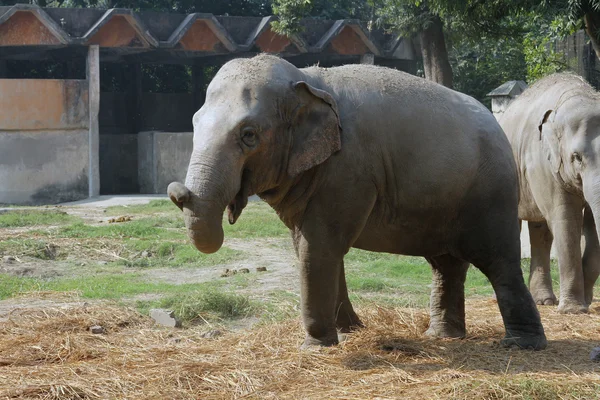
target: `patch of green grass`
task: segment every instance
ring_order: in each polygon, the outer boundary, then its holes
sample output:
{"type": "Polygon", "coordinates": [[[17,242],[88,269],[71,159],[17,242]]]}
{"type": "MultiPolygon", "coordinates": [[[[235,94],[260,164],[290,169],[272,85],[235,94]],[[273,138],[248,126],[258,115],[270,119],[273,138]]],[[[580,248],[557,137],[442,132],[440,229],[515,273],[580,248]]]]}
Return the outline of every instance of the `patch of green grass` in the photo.
{"type": "Polygon", "coordinates": [[[218,318],[225,319],[239,318],[247,316],[257,309],[257,305],[253,304],[247,296],[218,290],[214,288],[207,288],[203,290],[198,290],[181,295],[165,297],[158,302],[161,308],[167,308],[173,310],[178,317],[181,318],[182,322],[191,323],[201,320],[218,318]]]}
{"type": "Polygon", "coordinates": [[[223,223],[223,227],[226,237],[241,238],[274,237],[289,236],[289,230],[278,217],[274,210],[266,203],[260,201],[255,202],[250,202],[243,211],[236,224],[230,225],[227,219],[227,213],[224,214],[223,223]]]}
{"type": "Polygon", "coordinates": [[[130,251],[137,254],[129,260],[119,260],[120,263],[129,267],[195,267],[210,266],[229,263],[243,258],[246,253],[236,250],[224,246],[217,252],[213,254],[204,254],[197,250],[191,243],[185,242],[176,242],[160,240],[154,240],[136,239],[126,239],[122,244],[130,251]],[[145,251],[149,252],[151,257],[141,257],[140,254],[145,251]]]}
{"type": "Polygon", "coordinates": [[[106,208],[106,215],[125,215],[127,214],[132,215],[143,214],[166,213],[170,213],[178,215],[181,215],[181,211],[168,199],[159,199],[155,200],[151,200],[148,204],[143,204],[123,206],[114,206],[106,208]]]}
{"type": "Polygon", "coordinates": [[[427,287],[423,287],[422,290],[405,291],[393,291],[376,293],[363,291],[353,292],[349,292],[349,297],[352,303],[355,307],[370,306],[380,306],[399,307],[426,308],[429,306],[430,294],[430,289],[427,287]]]}
{"type": "Polygon", "coordinates": [[[348,287],[352,290],[372,291],[379,292],[388,290],[417,285],[422,286],[431,283],[431,271],[429,265],[423,258],[402,256],[384,253],[375,253],[357,249],[353,249],[345,256],[346,274],[348,287]]]}
{"type": "MultiPolygon", "coordinates": [[[[356,249],[352,249],[345,257],[347,286],[351,292],[355,292],[360,297],[360,301],[369,301],[373,299],[382,300],[387,304],[402,305],[413,305],[423,306],[427,304],[430,292],[432,276],[431,267],[423,257],[413,257],[396,255],[384,253],[377,253],[356,249]]],[[[491,285],[483,273],[474,267],[470,267],[465,285],[466,295],[480,295],[487,296],[493,293],[491,285]]]]}
{"type": "Polygon", "coordinates": [[[290,318],[294,318],[298,317],[300,308],[300,298],[298,293],[279,289],[271,291],[267,294],[267,298],[262,301],[261,319],[263,323],[279,322],[290,318]]]}
{"type": "MultiPolygon", "coordinates": [[[[170,215],[159,215],[137,219],[127,222],[93,226],[87,225],[81,222],[62,227],[55,234],[60,237],[77,237],[94,238],[98,237],[115,238],[124,238],[128,237],[141,238],[172,239],[181,239],[186,237],[184,220],[181,212],[170,215]]],[[[230,225],[227,221],[226,212],[223,218],[223,228],[227,237],[244,238],[288,236],[288,230],[275,213],[266,203],[258,202],[252,202],[247,206],[242,215],[235,225],[230,225]]]]}
{"type": "Polygon", "coordinates": [[[0,214],[0,228],[9,228],[33,226],[63,225],[73,223],[81,220],[62,211],[48,210],[15,210],[0,214]]]}
{"type": "Polygon", "coordinates": [[[115,238],[122,239],[126,238],[165,239],[179,239],[184,238],[185,233],[182,222],[180,226],[175,220],[167,218],[144,218],[127,222],[109,224],[97,226],[88,225],[80,222],[59,228],[54,236],[61,237],[92,238],[115,238]],[[166,229],[168,228],[181,228],[179,229],[166,229]]]}
{"type": "Polygon", "coordinates": [[[19,294],[24,292],[28,292],[36,290],[37,284],[37,280],[32,278],[21,278],[6,274],[0,274],[0,300],[13,297],[19,294]]]}
{"type": "MultiPolygon", "coordinates": [[[[122,274],[105,274],[93,276],[81,276],[70,278],[47,279],[33,278],[19,278],[6,274],[0,274],[0,299],[13,297],[24,292],[37,291],[55,291],[59,292],[72,291],[79,291],[82,297],[92,299],[121,299],[142,294],[175,294],[179,295],[199,289],[204,284],[185,284],[181,285],[157,282],[150,282],[146,276],[136,273],[124,273],[122,274]]],[[[223,286],[224,282],[216,281],[204,286],[212,288],[223,286]]]]}

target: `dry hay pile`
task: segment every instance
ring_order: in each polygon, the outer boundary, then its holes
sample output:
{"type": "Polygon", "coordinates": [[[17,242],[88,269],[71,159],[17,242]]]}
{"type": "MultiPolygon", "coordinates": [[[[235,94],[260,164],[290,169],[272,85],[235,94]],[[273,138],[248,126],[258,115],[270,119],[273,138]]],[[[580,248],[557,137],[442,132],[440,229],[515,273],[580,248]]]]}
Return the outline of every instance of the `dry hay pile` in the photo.
{"type": "Polygon", "coordinates": [[[221,399],[238,398],[261,399],[297,398],[308,399],[348,399],[401,398],[511,399],[600,398],[600,365],[588,361],[590,349],[600,344],[600,306],[596,307],[590,315],[562,316],[552,307],[543,308],[542,313],[550,343],[547,350],[538,352],[502,349],[497,343],[503,331],[497,306],[492,300],[469,300],[467,307],[469,336],[466,340],[435,340],[422,337],[428,322],[426,311],[370,307],[359,310],[368,328],[354,334],[338,347],[305,351],[298,350],[304,334],[299,319],[260,326],[241,333],[228,333],[216,339],[203,339],[197,329],[170,329],[154,327],[150,319],[132,310],[110,305],[83,305],[20,310],[0,324],[0,398],[15,399],[33,398],[52,399],[221,399]],[[105,328],[105,334],[91,334],[88,328],[98,324],[105,328]]]}

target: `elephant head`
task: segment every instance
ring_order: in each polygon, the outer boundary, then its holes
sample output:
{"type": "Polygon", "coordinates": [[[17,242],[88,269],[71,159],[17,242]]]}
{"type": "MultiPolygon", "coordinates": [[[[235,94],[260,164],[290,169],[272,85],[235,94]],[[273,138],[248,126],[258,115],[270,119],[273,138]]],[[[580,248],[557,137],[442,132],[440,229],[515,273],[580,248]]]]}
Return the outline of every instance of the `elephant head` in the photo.
{"type": "Polygon", "coordinates": [[[291,64],[277,57],[264,55],[248,59],[238,59],[229,62],[222,67],[208,86],[205,105],[193,116],[194,133],[192,153],[185,184],[174,182],[168,186],[169,197],[183,212],[189,237],[197,249],[205,253],[215,252],[221,247],[223,240],[222,220],[224,209],[227,208],[229,223],[235,223],[245,206],[250,195],[271,192],[285,182],[322,163],[341,148],[340,125],[336,102],[330,94],[308,83],[308,77],[291,64]]]}
{"type": "Polygon", "coordinates": [[[583,95],[578,95],[566,99],[555,109],[549,109],[540,117],[539,128],[540,139],[554,176],[568,191],[581,195],[590,206],[596,223],[596,227],[600,227],[600,100],[583,95]]]}

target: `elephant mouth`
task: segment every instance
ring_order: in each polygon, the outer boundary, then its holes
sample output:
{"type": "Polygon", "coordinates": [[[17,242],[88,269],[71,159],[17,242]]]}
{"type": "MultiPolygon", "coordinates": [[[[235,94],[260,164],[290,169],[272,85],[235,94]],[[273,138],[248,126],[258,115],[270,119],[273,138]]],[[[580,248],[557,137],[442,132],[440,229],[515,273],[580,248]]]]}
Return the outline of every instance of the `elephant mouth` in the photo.
{"type": "Polygon", "coordinates": [[[227,206],[228,217],[228,221],[231,225],[235,224],[235,223],[248,203],[248,199],[250,192],[250,170],[244,170],[242,177],[240,189],[236,195],[227,206]]]}

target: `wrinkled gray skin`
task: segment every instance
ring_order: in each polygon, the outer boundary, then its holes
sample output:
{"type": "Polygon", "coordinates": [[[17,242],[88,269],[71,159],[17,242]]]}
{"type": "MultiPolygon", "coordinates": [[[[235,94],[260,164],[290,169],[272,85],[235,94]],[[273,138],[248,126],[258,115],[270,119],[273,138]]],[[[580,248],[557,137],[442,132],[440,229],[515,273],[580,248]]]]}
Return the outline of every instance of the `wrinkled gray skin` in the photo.
{"type": "Polygon", "coordinates": [[[250,59],[236,59],[224,65],[209,86],[205,105],[194,115],[194,147],[185,184],[173,183],[169,186],[170,197],[183,211],[190,238],[202,253],[216,252],[223,242],[222,213],[227,206],[230,224],[236,221],[251,194],[256,193],[273,207],[290,230],[300,263],[302,316],[307,333],[304,345],[332,345],[338,342],[337,328],[344,333],[363,325],[349,302],[342,259],[351,247],[380,252],[426,256],[434,271],[431,299],[431,322],[427,334],[440,337],[464,337],[464,283],[469,261],[483,271],[493,284],[506,328],[505,344],[541,350],[547,343],[536,307],[524,283],[520,267],[520,248],[517,209],[518,194],[516,170],[508,141],[491,114],[482,105],[471,98],[425,80],[395,70],[365,65],[351,65],[327,69],[315,67],[300,69],[274,56],[260,56],[250,59]]]}
{"type": "Polygon", "coordinates": [[[594,284],[600,272],[600,248],[596,231],[600,209],[600,95],[579,77],[567,74],[555,74],[541,80],[528,89],[509,106],[499,121],[512,145],[520,178],[519,218],[528,221],[531,245],[530,290],[537,304],[553,305],[558,303],[553,291],[550,273],[550,254],[553,238],[556,245],[560,275],[560,298],[559,311],[566,313],[586,312],[592,301],[594,284]],[[585,249],[582,257],[580,243],[582,232],[585,236],[585,249]]]}

